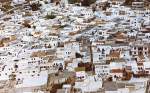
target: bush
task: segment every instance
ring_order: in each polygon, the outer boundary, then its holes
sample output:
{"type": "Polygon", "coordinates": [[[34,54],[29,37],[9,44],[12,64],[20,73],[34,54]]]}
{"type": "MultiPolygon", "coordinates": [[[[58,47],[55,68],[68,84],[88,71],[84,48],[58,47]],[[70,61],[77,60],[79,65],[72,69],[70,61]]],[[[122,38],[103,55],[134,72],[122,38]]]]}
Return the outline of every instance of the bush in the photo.
{"type": "Polygon", "coordinates": [[[32,10],[32,11],[36,11],[39,10],[41,5],[38,3],[34,3],[30,5],[30,6],[32,10]]]}
{"type": "Polygon", "coordinates": [[[132,5],[132,2],[135,0],[125,0],[124,4],[122,5],[132,5]]]}
{"type": "Polygon", "coordinates": [[[52,15],[46,15],[45,18],[48,19],[53,19],[57,16],[50,14],[52,15]]]}
{"type": "Polygon", "coordinates": [[[7,10],[9,10],[13,8],[14,7],[9,4],[6,4],[1,6],[7,10]]]}
{"type": "Polygon", "coordinates": [[[45,0],[45,4],[48,4],[47,0],[46,2],[45,0]]]}
{"type": "Polygon", "coordinates": [[[80,3],[81,1],[82,6],[87,6],[91,5],[91,4],[96,2],[96,0],[82,0],[84,1],[78,0],[69,0],[69,3],[73,4],[76,3],[80,3]]]}
{"type": "Polygon", "coordinates": [[[82,3],[82,6],[89,6],[97,1],[95,0],[84,0],[80,3],[82,3]]]}
{"type": "Polygon", "coordinates": [[[81,1],[79,0],[68,0],[70,4],[79,3],[81,1]]]}

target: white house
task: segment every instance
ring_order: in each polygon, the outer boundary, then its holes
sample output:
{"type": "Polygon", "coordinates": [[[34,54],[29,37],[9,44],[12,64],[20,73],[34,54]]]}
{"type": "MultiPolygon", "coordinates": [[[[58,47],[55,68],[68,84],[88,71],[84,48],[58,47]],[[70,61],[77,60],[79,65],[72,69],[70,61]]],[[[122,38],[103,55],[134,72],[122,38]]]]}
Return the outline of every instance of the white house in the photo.
{"type": "Polygon", "coordinates": [[[109,75],[110,71],[109,65],[107,64],[96,64],[95,62],[94,66],[95,64],[95,74],[98,76],[104,76],[104,77],[108,75],[109,75]]]}
{"type": "Polygon", "coordinates": [[[79,51],[80,47],[79,49],[79,43],[75,41],[67,41],[69,42],[65,42],[64,45],[64,56],[65,60],[67,58],[75,58],[75,54],[76,52],[80,53],[80,49],[79,51]]]}
{"type": "Polygon", "coordinates": [[[13,3],[16,4],[21,4],[25,2],[25,0],[13,0],[13,3]]]}

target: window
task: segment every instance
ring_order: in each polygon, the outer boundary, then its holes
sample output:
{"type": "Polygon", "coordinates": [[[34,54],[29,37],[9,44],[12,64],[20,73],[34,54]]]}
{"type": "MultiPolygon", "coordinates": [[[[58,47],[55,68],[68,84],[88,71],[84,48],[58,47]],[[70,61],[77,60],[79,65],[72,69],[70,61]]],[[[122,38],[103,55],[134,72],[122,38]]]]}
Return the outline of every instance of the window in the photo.
{"type": "Polygon", "coordinates": [[[107,68],[107,66],[104,66],[104,68],[107,68]]]}
{"type": "Polygon", "coordinates": [[[102,35],[102,32],[99,32],[100,35],[102,35]]]}
{"type": "Polygon", "coordinates": [[[139,52],[139,55],[142,55],[142,52],[139,52]]]}
{"type": "Polygon", "coordinates": [[[136,52],[133,53],[136,54],[136,52]]]}
{"type": "Polygon", "coordinates": [[[136,50],[136,47],[134,47],[134,50],[136,50]]]}
{"type": "Polygon", "coordinates": [[[103,48],[102,50],[102,54],[105,54],[105,50],[103,48]]]}
{"type": "Polygon", "coordinates": [[[146,38],[149,38],[149,36],[146,36],[146,38]]]}

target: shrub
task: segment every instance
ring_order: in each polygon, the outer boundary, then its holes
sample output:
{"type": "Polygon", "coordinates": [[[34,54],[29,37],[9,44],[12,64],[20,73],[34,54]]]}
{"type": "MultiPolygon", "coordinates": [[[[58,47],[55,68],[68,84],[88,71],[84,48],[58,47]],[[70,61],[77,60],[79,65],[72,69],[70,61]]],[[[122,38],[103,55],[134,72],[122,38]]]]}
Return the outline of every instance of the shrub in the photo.
{"type": "Polygon", "coordinates": [[[52,15],[46,15],[45,18],[48,19],[53,19],[57,16],[50,14],[52,15]]]}
{"type": "Polygon", "coordinates": [[[96,0],[81,0],[83,1],[79,0],[69,0],[69,3],[73,4],[76,3],[80,3],[81,1],[82,6],[87,6],[91,5],[91,4],[96,2],[96,0]]]}
{"type": "Polygon", "coordinates": [[[30,5],[30,6],[32,10],[32,11],[36,11],[39,10],[41,5],[38,3],[34,3],[30,5]]]}

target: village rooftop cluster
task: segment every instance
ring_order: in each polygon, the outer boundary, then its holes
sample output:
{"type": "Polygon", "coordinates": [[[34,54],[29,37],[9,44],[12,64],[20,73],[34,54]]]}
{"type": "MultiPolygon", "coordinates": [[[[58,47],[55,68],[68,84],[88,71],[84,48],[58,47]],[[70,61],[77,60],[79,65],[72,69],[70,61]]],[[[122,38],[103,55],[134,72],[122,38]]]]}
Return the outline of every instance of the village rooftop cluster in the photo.
{"type": "Polygon", "coordinates": [[[0,93],[150,93],[149,83],[150,77],[150,4],[149,0],[97,0],[89,6],[83,6],[81,2],[70,4],[68,0],[0,0],[0,93]],[[132,1],[129,5],[127,1],[132,1]]]}

